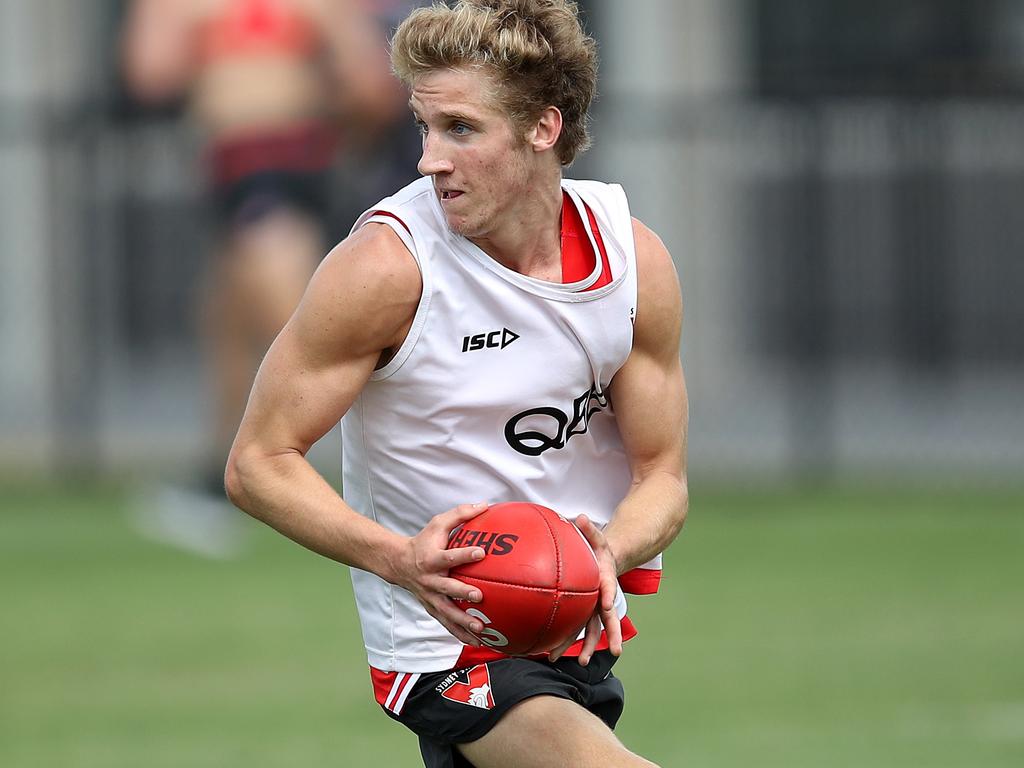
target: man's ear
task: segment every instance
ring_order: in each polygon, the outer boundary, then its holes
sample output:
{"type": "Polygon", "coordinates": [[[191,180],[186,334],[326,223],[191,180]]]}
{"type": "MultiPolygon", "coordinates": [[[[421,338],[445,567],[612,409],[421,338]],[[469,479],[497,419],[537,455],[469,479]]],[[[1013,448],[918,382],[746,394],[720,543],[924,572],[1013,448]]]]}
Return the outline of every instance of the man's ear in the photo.
{"type": "Polygon", "coordinates": [[[561,112],[557,107],[549,106],[543,110],[535,126],[531,129],[527,137],[528,143],[533,147],[535,152],[541,152],[554,148],[561,134],[563,124],[561,112]]]}

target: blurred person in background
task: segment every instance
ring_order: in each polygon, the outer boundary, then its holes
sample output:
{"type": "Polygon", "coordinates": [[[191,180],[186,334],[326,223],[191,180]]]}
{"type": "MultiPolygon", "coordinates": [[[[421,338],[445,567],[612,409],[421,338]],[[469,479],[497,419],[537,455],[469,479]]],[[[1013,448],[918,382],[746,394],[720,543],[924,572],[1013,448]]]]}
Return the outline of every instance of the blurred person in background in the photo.
{"type": "Polygon", "coordinates": [[[661,554],[681,530],[687,511],[686,458],[687,399],[680,357],[682,303],[673,261],[658,236],[631,215],[625,192],[616,184],[566,179],[562,172],[588,145],[587,114],[597,83],[596,47],[569,0],[465,0],[415,11],[399,26],[391,45],[395,71],[412,93],[409,104],[422,136],[421,178],[365,211],[346,239],[330,252],[260,368],[227,464],[227,490],[238,507],[313,551],[350,566],[375,696],[382,710],[417,734],[427,768],[555,766],[652,766],[624,746],[612,731],[623,711],[623,688],[611,668],[636,629],[626,614],[625,591],[648,594],[659,589],[661,554]],[[449,568],[486,557],[483,546],[447,547],[452,531],[488,507],[482,501],[530,500],[574,520],[594,548],[601,572],[600,601],[584,628],[549,655],[513,658],[481,643],[487,617],[460,608],[452,598],[479,604],[481,592],[449,575],[449,568]],[[306,459],[309,448],[341,419],[343,429],[344,499],[306,459]]]}
{"type": "Polygon", "coordinates": [[[223,466],[260,359],[294,309],[325,249],[330,171],[339,153],[357,153],[405,112],[401,90],[389,73],[384,31],[363,0],[136,0],[127,11],[121,49],[124,77],[130,92],[140,103],[156,107],[183,100],[203,137],[205,166],[217,221],[217,249],[210,259],[200,297],[200,327],[216,405],[208,445],[194,483],[163,487],[139,518],[148,532],[208,554],[228,554],[238,541],[232,524],[234,514],[223,498],[223,466]]]}

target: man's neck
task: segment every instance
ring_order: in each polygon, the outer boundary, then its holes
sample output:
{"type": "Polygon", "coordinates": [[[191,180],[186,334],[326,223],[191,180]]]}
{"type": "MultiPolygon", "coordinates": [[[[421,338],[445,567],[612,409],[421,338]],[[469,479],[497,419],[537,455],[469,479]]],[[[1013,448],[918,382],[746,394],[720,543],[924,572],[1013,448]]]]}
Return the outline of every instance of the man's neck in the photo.
{"type": "Polygon", "coordinates": [[[561,223],[562,201],[561,176],[560,170],[557,177],[546,179],[537,186],[536,190],[522,196],[520,205],[505,218],[500,226],[486,236],[469,239],[489,256],[502,265],[521,274],[540,279],[558,282],[561,278],[561,223]]]}

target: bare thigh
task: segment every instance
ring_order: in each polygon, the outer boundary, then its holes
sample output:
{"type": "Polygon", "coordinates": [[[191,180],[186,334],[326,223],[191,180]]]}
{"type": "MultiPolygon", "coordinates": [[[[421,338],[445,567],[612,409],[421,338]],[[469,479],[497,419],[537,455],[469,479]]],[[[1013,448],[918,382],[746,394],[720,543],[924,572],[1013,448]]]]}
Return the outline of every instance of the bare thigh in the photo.
{"type": "Polygon", "coordinates": [[[478,768],[613,768],[657,768],[655,764],[627,750],[607,725],[596,716],[570,700],[551,696],[537,696],[523,701],[514,707],[483,737],[470,743],[458,745],[458,749],[478,768]]]}
{"type": "Polygon", "coordinates": [[[229,260],[229,281],[233,284],[236,296],[244,306],[248,326],[255,342],[265,350],[295,309],[323,253],[323,244],[315,224],[302,214],[282,209],[247,227],[232,238],[229,260]]]}
{"type": "Polygon", "coordinates": [[[271,343],[295,309],[322,254],[321,238],[315,224],[304,215],[281,210],[233,234],[225,243],[223,252],[211,266],[202,301],[202,329],[217,401],[216,451],[226,453],[242,415],[257,366],[271,343]]]}

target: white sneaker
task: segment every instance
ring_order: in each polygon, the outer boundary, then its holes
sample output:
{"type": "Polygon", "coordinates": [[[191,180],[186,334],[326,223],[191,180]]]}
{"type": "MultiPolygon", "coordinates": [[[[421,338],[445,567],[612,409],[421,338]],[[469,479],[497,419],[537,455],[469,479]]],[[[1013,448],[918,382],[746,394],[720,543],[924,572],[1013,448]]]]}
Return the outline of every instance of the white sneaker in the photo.
{"type": "Polygon", "coordinates": [[[241,551],[243,534],[239,512],[227,500],[195,488],[179,485],[161,485],[136,502],[132,511],[133,524],[137,531],[146,538],[212,559],[226,559],[236,556],[241,551]]]}

